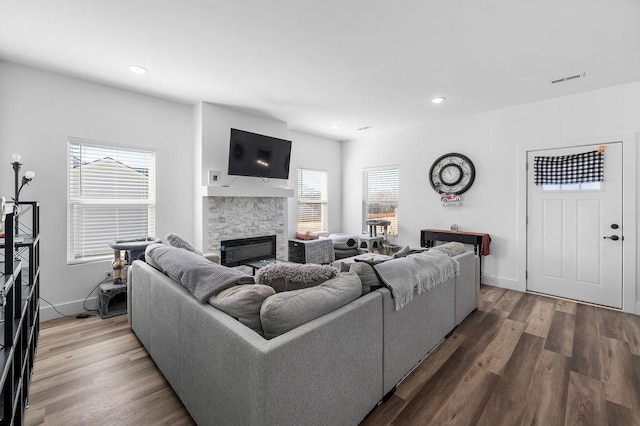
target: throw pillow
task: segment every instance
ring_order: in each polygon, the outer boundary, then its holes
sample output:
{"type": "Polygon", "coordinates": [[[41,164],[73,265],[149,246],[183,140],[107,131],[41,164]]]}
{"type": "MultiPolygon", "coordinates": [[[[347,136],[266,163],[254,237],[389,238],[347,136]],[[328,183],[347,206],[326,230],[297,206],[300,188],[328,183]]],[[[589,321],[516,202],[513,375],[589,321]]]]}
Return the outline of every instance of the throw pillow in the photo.
{"type": "Polygon", "coordinates": [[[262,305],[260,315],[265,338],[270,339],[276,337],[312,320],[318,318],[347,304],[359,297],[362,291],[362,285],[356,273],[342,273],[335,277],[314,287],[292,291],[280,292],[266,299],[262,305]]]}
{"type": "Polygon", "coordinates": [[[262,327],[260,319],[260,309],[265,299],[275,294],[275,290],[269,286],[252,284],[254,285],[239,285],[229,288],[210,298],[208,301],[211,305],[233,317],[237,318],[240,322],[262,335],[262,327]]]}
{"type": "Polygon", "coordinates": [[[169,233],[163,238],[168,245],[173,247],[185,249],[194,253],[202,255],[202,253],[181,237],[177,234],[173,233],[169,233]]]}
{"type": "Polygon", "coordinates": [[[334,277],[338,274],[338,270],[332,266],[311,264],[283,263],[276,263],[265,266],[258,271],[255,277],[256,283],[261,284],[268,285],[274,288],[276,292],[295,290],[314,286],[334,277]]]}

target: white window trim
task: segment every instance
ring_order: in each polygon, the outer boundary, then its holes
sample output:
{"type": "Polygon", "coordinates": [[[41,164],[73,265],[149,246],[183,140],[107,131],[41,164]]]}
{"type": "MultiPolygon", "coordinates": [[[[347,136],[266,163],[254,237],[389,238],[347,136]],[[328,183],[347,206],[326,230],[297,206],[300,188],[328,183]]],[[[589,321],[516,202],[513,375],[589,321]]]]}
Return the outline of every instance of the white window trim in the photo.
{"type": "Polygon", "coordinates": [[[298,215],[296,224],[299,230],[299,213],[301,204],[317,204],[321,205],[321,230],[313,232],[328,233],[328,198],[329,174],[327,170],[299,166],[296,177],[297,214],[298,215]],[[300,197],[299,188],[299,176],[301,170],[305,170],[315,172],[320,172],[325,174],[325,178],[324,199],[320,200],[306,199],[300,197]]]}
{"type": "MultiPolygon", "coordinates": [[[[396,220],[400,219],[399,218],[399,164],[390,164],[390,165],[371,167],[362,169],[362,233],[368,233],[368,228],[366,224],[367,216],[368,190],[368,173],[378,171],[397,170],[398,174],[398,197],[395,201],[395,205],[397,206],[396,215],[396,220]]],[[[389,229],[389,235],[397,236],[399,229],[399,222],[396,227],[395,234],[389,229]]]]}
{"type": "MultiPolygon", "coordinates": [[[[151,215],[150,219],[147,223],[148,230],[147,231],[149,237],[155,235],[156,210],[156,151],[152,148],[126,144],[72,137],[68,137],[66,161],[67,161],[67,210],[66,214],[67,220],[67,265],[85,264],[104,261],[113,259],[113,250],[109,248],[107,253],[100,255],[82,258],[75,258],[74,253],[72,240],[75,236],[71,233],[73,228],[72,221],[71,208],[80,205],[115,205],[148,206],[151,215]],[[108,149],[119,149],[127,151],[138,151],[146,154],[150,154],[152,159],[149,172],[148,195],[145,199],[117,199],[114,204],[114,199],[86,199],[84,200],[72,199],[71,188],[71,163],[72,145],[85,145],[108,149]]],[[[113,240],[116,240],[115,234],[113,240]]]]}

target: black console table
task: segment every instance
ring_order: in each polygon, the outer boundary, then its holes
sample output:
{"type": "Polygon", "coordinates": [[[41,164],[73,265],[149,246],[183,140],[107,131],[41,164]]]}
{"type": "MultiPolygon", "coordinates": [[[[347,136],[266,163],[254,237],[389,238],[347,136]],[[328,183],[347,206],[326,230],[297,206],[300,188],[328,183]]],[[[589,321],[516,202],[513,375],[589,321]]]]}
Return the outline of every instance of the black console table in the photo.
{"type": "MultiPolygon", "coordinates": [[[[450,242],[460,242],[466,244],[470,244],[474,246],[474,254],[481,256],[485,256],[490,254],[490,245],[491,239],[489,234],[484,233],[461,231],[455,231],[436,229],[425,229],[420,231],[420,246],[429,248],[434,246],[435,241],[450,242]]],[[[480,278],[481,276],[482,260],[480,256],[479,267],[480,278]]]]}

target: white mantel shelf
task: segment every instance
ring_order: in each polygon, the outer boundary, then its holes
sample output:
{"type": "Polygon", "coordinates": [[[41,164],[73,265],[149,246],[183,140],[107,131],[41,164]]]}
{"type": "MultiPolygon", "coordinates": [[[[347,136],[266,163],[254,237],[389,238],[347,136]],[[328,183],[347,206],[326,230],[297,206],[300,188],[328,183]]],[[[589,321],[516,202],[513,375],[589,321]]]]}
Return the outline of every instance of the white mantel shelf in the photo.
{"type": "Polygon", "coordinates": [[[288,188],[266,187],[254,187],[232,186],[228,187],[218,186],[204,186],[202,189],[202,196],[207,197],[282,197],[286,198],[294,196],[294,190],[288,188]]]}

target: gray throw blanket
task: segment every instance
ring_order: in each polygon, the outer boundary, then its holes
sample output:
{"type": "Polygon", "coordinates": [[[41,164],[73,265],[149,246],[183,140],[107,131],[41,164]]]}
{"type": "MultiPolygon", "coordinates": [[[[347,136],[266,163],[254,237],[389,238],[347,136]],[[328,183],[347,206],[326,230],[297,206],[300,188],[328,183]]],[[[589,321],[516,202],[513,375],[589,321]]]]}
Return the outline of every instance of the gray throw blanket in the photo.
{"type": "Polygon", "coordinates": [[[181,283],[200,303],[204,303],[211,297],[228,288],[238,284],[254,284],[253,277],[241,272],[212,262],[200,255],[181,248],[177,248],[158,244],[149,249],[147,255],[173,280],[181,283]]]}
{"type": "Polygon", "coordinates": [[[412,300],[415,287],[419,294],[438,285],[459,274],[460,267],[458,262],[439,251],[432,250],[387,261],[374,265],[376,271],[383,282],[390,289],[395,300],[395,309],[399,310],[412,300]]]}

